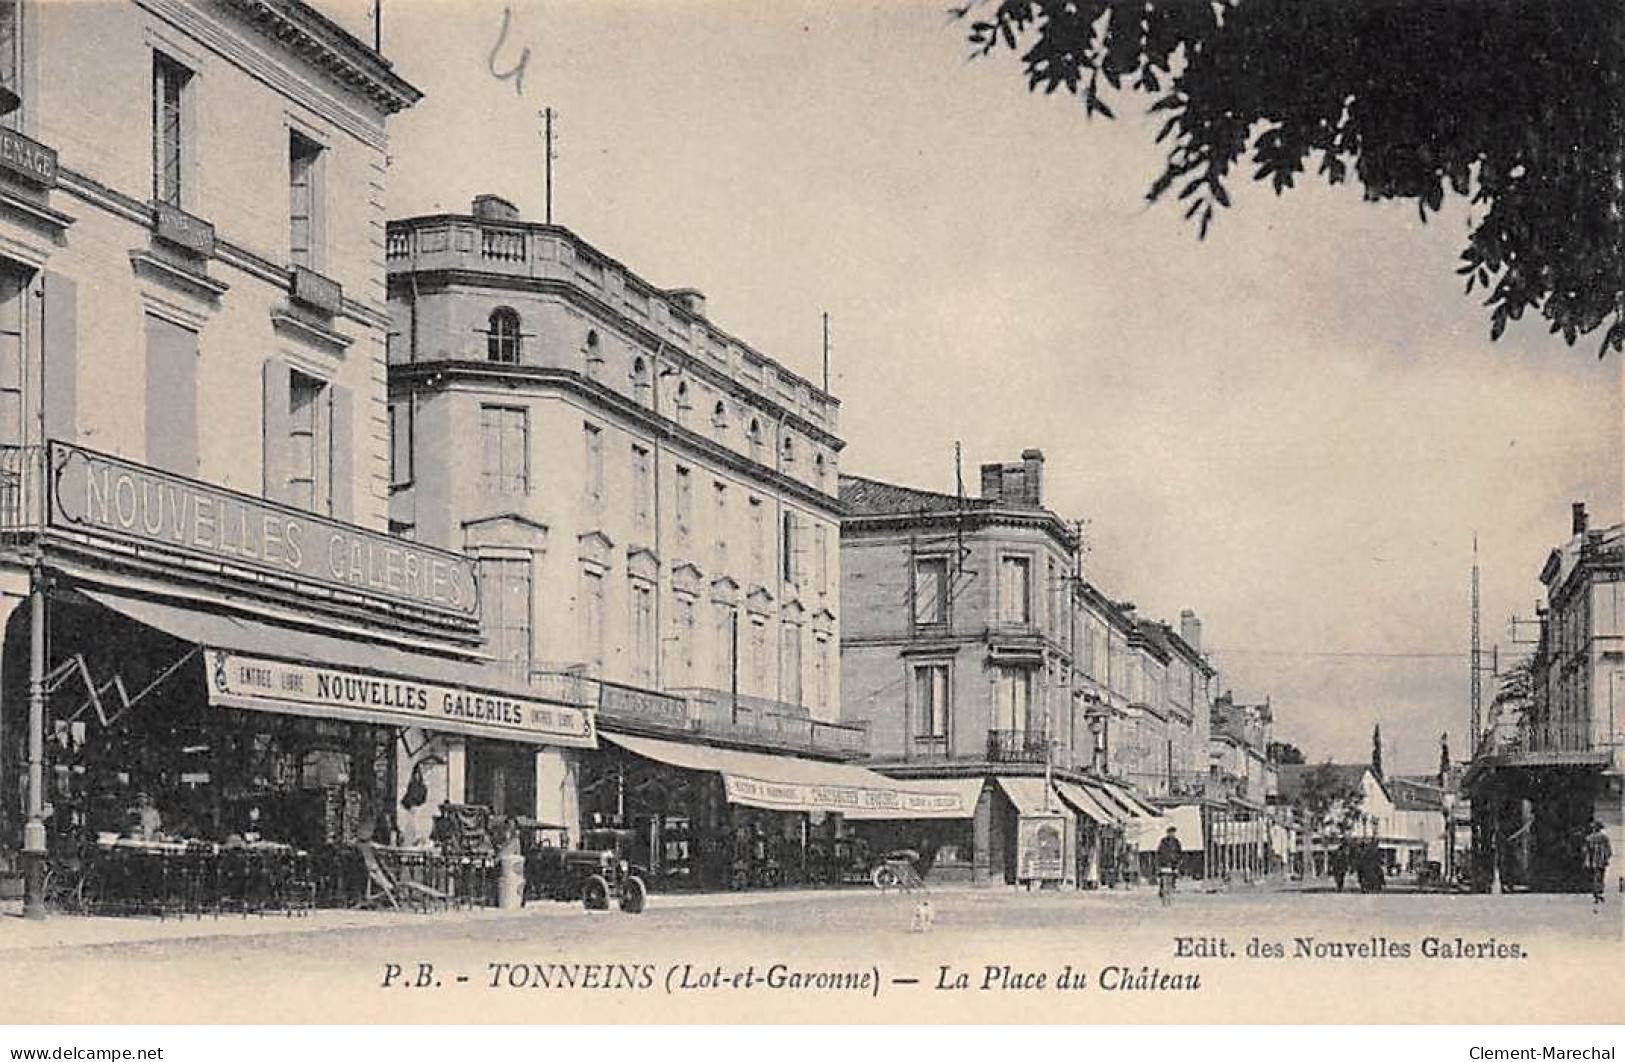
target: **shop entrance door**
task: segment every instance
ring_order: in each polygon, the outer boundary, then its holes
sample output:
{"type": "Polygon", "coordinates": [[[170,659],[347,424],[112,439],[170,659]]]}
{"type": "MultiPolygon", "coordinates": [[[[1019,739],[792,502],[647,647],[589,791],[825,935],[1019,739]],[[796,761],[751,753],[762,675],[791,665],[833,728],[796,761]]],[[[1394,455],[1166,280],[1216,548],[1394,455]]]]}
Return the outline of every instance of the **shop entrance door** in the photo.
{"type": "Polygon", "coordinates": [[[467,746],[466,787],[468,803],[488,806],[496,817],[534,818],[536,814],[536,754],[532,747],[505,742],[470,739],[467,746]]]}

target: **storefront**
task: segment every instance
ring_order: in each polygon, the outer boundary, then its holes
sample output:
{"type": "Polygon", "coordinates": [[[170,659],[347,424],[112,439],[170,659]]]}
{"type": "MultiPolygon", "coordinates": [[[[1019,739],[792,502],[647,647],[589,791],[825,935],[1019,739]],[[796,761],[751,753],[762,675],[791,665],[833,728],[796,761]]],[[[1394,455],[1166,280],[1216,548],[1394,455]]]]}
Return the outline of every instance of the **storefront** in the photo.
{"type": "Polygon", "coordinates": [[[627,734],[605,733],[602,751],[585,759],[581,773],[582,813],[587,824],[619,828],[628,835],[634,860],[648,866],[657,889],[770,887],[783,884],[867,883],[875,861],[886,849],[912,847],[928,869],[940,853],[955,861],[962,857],[981,782],[898,782],[856,765],[627,734]]]}

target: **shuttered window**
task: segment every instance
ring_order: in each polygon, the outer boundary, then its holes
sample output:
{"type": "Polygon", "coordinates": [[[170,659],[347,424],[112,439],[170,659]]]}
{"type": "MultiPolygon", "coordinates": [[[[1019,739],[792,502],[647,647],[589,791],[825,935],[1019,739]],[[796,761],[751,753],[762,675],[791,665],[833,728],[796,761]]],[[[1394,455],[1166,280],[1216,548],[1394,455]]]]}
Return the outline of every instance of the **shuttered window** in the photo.
{"type": "Polygon", "coordinates": [[[177,208],[182,207],[183,184],[186,139],[185,95],[193,73],[165,55],[154,53],[153,74],[154,199],[177,208]]]}

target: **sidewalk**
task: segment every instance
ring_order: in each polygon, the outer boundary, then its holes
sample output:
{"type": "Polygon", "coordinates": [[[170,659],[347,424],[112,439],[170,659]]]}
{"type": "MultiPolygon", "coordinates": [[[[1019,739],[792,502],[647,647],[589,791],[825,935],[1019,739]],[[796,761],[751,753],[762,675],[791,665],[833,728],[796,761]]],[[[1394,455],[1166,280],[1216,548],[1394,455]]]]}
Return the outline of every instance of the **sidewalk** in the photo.
{"type": "MultiPolygon", "coordinates": [[[[231,914],[161,918],[154,916],[89,916],[55,913],[40,922],[23,919],[21,901],[0,901],[0,953],[35,948],[88,947],[230,937],[251,937],[379,928],[538,919],[580,912],[580,904],[536,900],[516,912],[482,907],[430,912],[320,909],[301,915],[270,914],[246,916],[231,914]]],[[[731,908],[780,902],[844,900],[881,896],[875,889],[857,887],[846,889],[786,889],[743,892],[655,894],[649,903],[656,910],[731,908]]],[[[971,890],[972,886],[947,886],[932,890],[934,894],[971,890]]]]}

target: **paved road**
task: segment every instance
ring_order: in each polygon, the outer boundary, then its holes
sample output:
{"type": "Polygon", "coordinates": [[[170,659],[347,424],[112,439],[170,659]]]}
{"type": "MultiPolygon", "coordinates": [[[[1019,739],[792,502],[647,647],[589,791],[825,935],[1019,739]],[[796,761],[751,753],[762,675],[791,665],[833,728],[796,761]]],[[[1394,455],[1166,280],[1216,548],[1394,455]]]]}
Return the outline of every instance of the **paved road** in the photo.
{"type": "Polygon", "coordinates": [[[778,1020],[812,1016],[835,1020],[1298,1021],[1472,1022],[1617,1021],[1622,1017],[1617,989],[1625,969],[1620,896],[1597,913],[1584,896],[1477,896],[1242,893],[1179,896],[1173,907],[1161,909],[1152,893],[1030,894],[1001,891],[935,892],[931,930],[913,932],[916,899],[874,893],[657,899],[643,916],[588,912],[557,904],[510,917],[435,915],[381,925],[353,916],[344,924],[278,925],[274,933],[220,923],[232,935],[0,951],[0,1021],[371,1021],[778,1020]]]}

